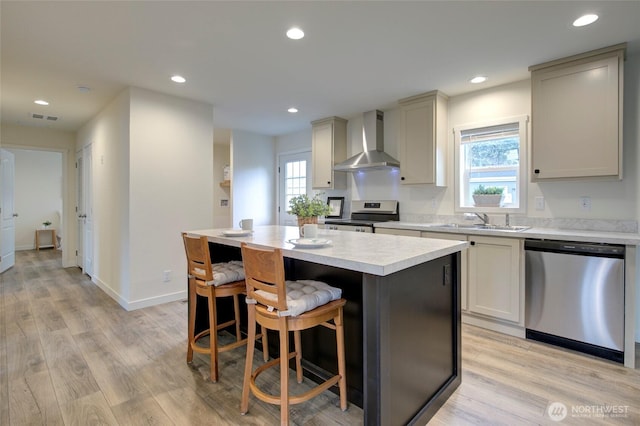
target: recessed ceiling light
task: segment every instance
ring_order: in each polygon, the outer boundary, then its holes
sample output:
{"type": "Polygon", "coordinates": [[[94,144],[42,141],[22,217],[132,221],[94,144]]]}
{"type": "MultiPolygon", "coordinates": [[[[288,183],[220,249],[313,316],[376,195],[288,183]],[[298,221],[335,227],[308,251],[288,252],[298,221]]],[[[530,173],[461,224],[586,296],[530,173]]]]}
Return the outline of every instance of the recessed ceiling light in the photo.
{"type": "Polygon", "coordinates": [[[187,80],[183,77],[179,75],[175,75],[171,77],[171,80],[177,83],[185,83],[186,81],[187,80]]]}
{"type": "Polygon", "coordinates": [[[298,40],[303,38],[304,37],[304,33],[300,28],[294,27],[290,29],[289,29],[286,34],[288,38],[295,40],[298,40]]]}
{"type": "Polygon", "coordinates": [[[38,99],[40,100],[35,100],[34,103],[40,105],[46,106],[50,103],[44,100],[38,99]]]}
{"type": "Polygon", "coordinates": [[[287,110],[290,113],[297,113],[298,111],[298,109],[294,107],[292,107],[287,110]]]}
{"type": "Polygon", "coordinates": [[[573,26],[578,27],[580,27],[588,25],[594,22],[599,19],[598,15],[594,14],[585,14],[577,19],[573,22],[573,26]]]}
{"type": "Polygon", "coordinates": [[[476,84],[484,82],[488,79],[487,78],[486,76],[476,76],[470,80],[471,83],[476,84]]]}

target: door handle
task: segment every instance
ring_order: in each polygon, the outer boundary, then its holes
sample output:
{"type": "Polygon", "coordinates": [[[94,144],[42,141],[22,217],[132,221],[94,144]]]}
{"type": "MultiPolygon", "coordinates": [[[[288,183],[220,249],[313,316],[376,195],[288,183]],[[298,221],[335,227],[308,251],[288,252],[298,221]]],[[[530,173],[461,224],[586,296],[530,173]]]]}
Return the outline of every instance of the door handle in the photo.
{"type": "Polygon", "coordinates": [[[12,217],[13,216],[14,217],[18,217],[19,215],[17,213],[13,213],[12,217]]]}

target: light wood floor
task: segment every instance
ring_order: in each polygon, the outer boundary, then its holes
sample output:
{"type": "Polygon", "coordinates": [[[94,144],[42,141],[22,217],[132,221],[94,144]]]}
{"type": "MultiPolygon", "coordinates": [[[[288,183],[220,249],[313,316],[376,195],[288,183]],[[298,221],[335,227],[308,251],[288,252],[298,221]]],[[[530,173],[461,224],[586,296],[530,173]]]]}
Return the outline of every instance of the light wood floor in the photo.
{"type": "MultiPolygon", "coordinates": [[[[221,380],[216,385],[207,380],[208,364],[206,358],[196,354],[192,367],[185,363],[187,303],[176,302],[130,312],[125,311],[75,268],[62,269],[59,251],[17,251],[16,266],[0,276],[0,425],[82,425],[95,424],[118,425],[271,425],[279,422],[279,408],[251,399],[249,415],[241,416],[239,412],[241,373],[244,363],[244,348],[221,354],[221,380]]],[[[502,424],[506,425],[535,424],[640,424],[640,371],[628,369],[614,363],[469,326],[463,326],[463,383],[429,423],[436,425],[502,424]],[[547,413],[547,407],[554,402],[564,403],[570,415],[561,422],[554,422],[547,413]],[[592,414],[614,405],[622,417],[592,414]],[[579,411],[584,417],[572,417],[571,409],[579,411]]],[[[336,395],[326,393],[310,402],[292,407],[292,423],[300,425],[362,425],[362,410],[351,405],[346,413],[340,412],[336,395]]],[[[258,351],[255,363],[262,362],[258,351]]]]}

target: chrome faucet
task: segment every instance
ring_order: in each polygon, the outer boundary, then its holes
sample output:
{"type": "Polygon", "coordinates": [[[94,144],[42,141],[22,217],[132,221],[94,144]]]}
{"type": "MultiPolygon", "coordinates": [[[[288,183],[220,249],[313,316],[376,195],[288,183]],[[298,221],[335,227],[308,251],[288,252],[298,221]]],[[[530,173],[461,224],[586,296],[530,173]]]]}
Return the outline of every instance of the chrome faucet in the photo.
{"type": "Polygon", "coordinates": [[[474,212],[475,215],[482,220],[484,225],[490,224],[489,223],[489,217],[484,213],[480,213],[474,212]]]}
{"type": "Polygon", "coordinates": [[[509,213],[506,213],[505,222],[505,226],[508,227],[510,226],[510,218],[509,213]]]}

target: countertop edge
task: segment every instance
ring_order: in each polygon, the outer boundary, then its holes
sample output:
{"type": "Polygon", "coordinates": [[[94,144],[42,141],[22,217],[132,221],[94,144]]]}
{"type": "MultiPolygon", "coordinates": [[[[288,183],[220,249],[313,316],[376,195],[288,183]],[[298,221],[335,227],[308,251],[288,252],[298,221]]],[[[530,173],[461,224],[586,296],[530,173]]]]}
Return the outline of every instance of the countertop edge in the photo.
{"type": "MultiPolygon", "coordinates": [[[[405,269],[445,256],[464,250],[470,245],[467,241],[439,240],[437,245],[424,250],[418,250],[402,259],[398,259],[388,262],[368,261],[364,259],[351,259],[340,257],[333,253],[324,249],[297,249],[285,240],[275,242],[268,238],[261,240],[252,236],[240,237],[228,237],[220,234],[220,229],[202,229],[185,231],[189,234],[206,236],[210,242],[239,248],[244,241],[257,247],[274,248],[281,248],[285,257],[322,264],[378,276],[386,276],[405,269]]],[[[351,238],[357,238],[361,237],[367,239],[372,238],[413,238],[403,236],[349,233],[351,238]]],[[[332,235],[338,237],[346,231],[330,231],[326,234],[330,239],[332,235]]]]}
{"type": "Polygon", "coordinates": [[[542,239],[565,240],[584,242],[592,242],[627,245],[640,245],[640,234],[622,233],[614,232],[545,228],[530,228],[524,231],[488,230],[468,228],[453,228],[438,226],[441,224],[423,223],[399,222],[382,222],[374,224],[375,228],[413,230],[429,232],[436,232],[469,235],[477,235],[502,237],[522,239],[535,238],[542,239]]]}

